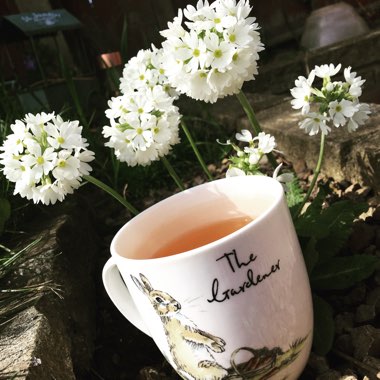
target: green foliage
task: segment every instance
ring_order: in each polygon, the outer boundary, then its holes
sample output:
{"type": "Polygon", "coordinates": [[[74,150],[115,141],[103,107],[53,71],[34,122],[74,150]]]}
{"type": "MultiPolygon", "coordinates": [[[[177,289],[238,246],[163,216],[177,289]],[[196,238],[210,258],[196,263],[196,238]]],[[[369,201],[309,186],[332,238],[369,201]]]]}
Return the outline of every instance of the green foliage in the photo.
{"type": "MultiPolygon", "coordinates": [[[[7,221],[11,216],[11,206],[9,201],[6,197],[9,189],[9,183],[0,171],[0,237],[4,230],[4,226],[7,221]]],[[[9,124],[0,119],[0,144],[2,144],[6,137],[9,131],[9,124]]],[[[1,102],[1,97],[0,100],[1,102]]]]}
{"type": "Polygon", "coordinates": [[[353,221],[361,214],[368,209],[367,203],[358,203],[348,200],[339,201],[334,203],[328,207],[323,208],[323,203],[326,198],[326,189],[320,187],[318,195],[312,203],[307,209],[295,222],[295,227],[300,240],[305,244],[303,248],[310,244],[309,239],[315,239],[315,249],[319,252],[319,262],[325,262],[336,255],[346,242],[352,230],[353,221]]]}
{"type": "Polygon", "coordinates": [[[81,124],[83,125],[85,129],[89,129],[89,124],[85,115],[85,112],[82,106],[81,100],[75,85],[72,74],[69,68],[63,59],[61,54],[59,54],[59,58],[61,69],[62,74],[64,78],[71,97],[81,124]]]}
{"type": "Polygon", "coordinates": [[[11,214],[11,208],[10,203],[7,199],[3,198],[0,198],[0,237],[3,232],[6,221],[10,218],[11,214]]]}
{"type": "Polygon", "coordinates": [[[5,136],[4,132],[7,130],[4,130],[4,125],[6,126],[7,124],[12,123],[14,119],[18,117],[20,112],[20,106],[16,97],[10,90],[6,84],[1,76],[1,69],[0,72],[0,121],[1,131],[0,142],[5,136]]]}
{"type": "Polygon", "coordinates": [[[313,295],[314,323],[313,348],[315,353],[322,356],[327,354],[330,350],[332,346],[335,330],[333,315],[333,311],[330,305],[322,298],[316,295],[313,295]]]}
{"type": "Polygon", "coordinates": [[[379,260],[376,256],[366,255],[356,255],[341,257],[334,257],[324,263],[321,263],[314,268],[311,279],[311,285],[314,290],[323,290],[346,289],[367,278],[379,267],[379,260]]]}
{"type": "Polygon", "coordinates": [[[296,206],[300,204],[303,200],[304,197],[303,192],[300,186],[298,178],[294,176],[293,180],[287,184],[287,191],[286,193],[287,203],[291,211],[292,215],[293,215],[292,209],[293,210],[295,210],[296,206]]]}
{"type": "Polygon", "coordinates": [[[42,238],[35,240],[31,243],[22,249],[17,252],[15,252],[1,245],[0,244],[0,249],[4,252],[0,256],[0,279],[4,278],[6,274],[8,274],[15,266],[19,264],[24,254],[38,243],[42,238]]]}
{"type": "Polygon", "coordinates": [[[303,214],[298,217],[294,222],[297,234],[299,238],[310,280],[313,293],[315,326],[314,327],[314,349],[317,354],[324,355],[331,349],[334,336],[334,330],[332,308],[321,295],[316,295],[322,291],[347,289],[370,276],[380,264],[380,260],[376,256],[364,255],[349,255],[345,256],[339,255],[347,241],[352,231],[354,220],[369,208],[366,203],[343,200],[333,203],[326,208],[324,204],[328,194],[328,186],[321,186],[318,194],[303,214]]]}
{"type": "Polygon", "coordinates": [[[124,17],[122,32],[121,34],[120,51],[123,63],[126,63],[128,60],[128,27],[127,16],[124,17]]]}
{"type": "Polygon", "coordinates": [[[319,258],[319,253],[316,248],[316,244],[317,242],[316,238],[312,237],[311,238],[304,240],[306,241],[305,243],[303,238],[299,238],[302,248],[302,250],[306,266],[308,273],[311,273],[318,262],[319,258]]]}

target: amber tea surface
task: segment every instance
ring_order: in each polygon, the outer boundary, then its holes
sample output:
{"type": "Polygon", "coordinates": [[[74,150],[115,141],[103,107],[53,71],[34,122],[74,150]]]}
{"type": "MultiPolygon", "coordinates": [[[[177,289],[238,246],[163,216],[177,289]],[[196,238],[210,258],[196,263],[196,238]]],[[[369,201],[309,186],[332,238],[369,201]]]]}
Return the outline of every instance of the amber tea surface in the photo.
{"type": "Polygon", "coordinates": [[[230,219],[220,221],[200,227],[196,227],[178,235],[166,244],[161,246],[152,256],[151,258],[157,258],[174,255],[180,253],[203,246],[226,236],[240,229],[253,220],[250,216],[241,216],[230,219]]]}

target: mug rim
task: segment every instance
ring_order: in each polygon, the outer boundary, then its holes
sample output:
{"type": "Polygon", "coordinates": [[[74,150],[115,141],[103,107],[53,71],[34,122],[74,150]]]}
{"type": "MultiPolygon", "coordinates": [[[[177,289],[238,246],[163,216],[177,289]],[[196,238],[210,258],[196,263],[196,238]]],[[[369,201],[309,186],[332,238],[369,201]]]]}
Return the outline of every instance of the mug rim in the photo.
{"type": "Polygon", "coordinates": [[[234,238],[240,234],[245,232],[245,230],[253,227],[257,224],[261,223],[262,220],[267,218],[278,206],[284,200],[284,191],[283,187],[277,179],[263,175],[249,175],[247,176],[241,176],[227,177],[200,184],[172,195],[156,203],[130,219],[116,232],[111,242],[110,248],[111,256],[123,260],[131,262],[161,262],[176,261],[196,255],[202,250],[216,247],[223,244],[228,239],[234,238]],[[180,198],[196,191],[203,187],[210,187],[222,182],[229,182],[232,181],[260,181],[271,183],[273,187],[277,187],[273,201],[268,208],[254,219],[239,229],[221,238],[193,249],[167,256],[152,258],[131,258],[120,255],[115,248],[117,242],[129,227],[131,223],[150,212],[157,206],[173,200],[175,198],[180,198]]]}

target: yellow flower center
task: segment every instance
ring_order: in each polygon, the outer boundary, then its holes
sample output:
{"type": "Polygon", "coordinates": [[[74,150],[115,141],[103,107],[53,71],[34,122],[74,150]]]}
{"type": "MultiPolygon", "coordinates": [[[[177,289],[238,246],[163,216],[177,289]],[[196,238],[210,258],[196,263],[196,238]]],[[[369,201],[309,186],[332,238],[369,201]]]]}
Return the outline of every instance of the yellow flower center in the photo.
{"type": "Polygon", "coordinates": [[[141,114],[144,112],[143,108],[138,108],[138,113],[141,114]]]}
{"type": "Polygon", "coordinates": [[[165,70],[161,68],[160,67],[159,72],[162,76],[165,72],[165,70]]]}
{"type": "Polygon", "coordinates": [[[238,53],[235,53],[232,58],[232,59],[234,62],[237,61],[238,57],[238,53]]]}
{"type": "Polygon", "coordinates": [[[218,50],[215,50],[214,55],[215,58],[221,58],[223,54],[221,50],[220,49],[216,49],[218,50]]]}
{"type": "Polygon", "coordinates": [[[142,128],[137,128],[136,132],[137,132],[138,135],[141,135],[143,132],[142,128]]]}
{"type": "Polygon", "coordinates": [[[199,57],[200,53],[199,48],[198,50],[197,48],[193,50],[193,56],[195,57],[199,57]]]}
{"type": "Polygon", "coordinates": [[[153,131],[155,133],[153,134],[158,134],[160,130],[158,127],[155,127],[153,131]]]}
{"type": "Polygon", "coordinates": [[[57,140],[59,144],[63,144],[65,141],[66,140],[62,137],[60,135],[57,139],[57,140]]]}
{"type": "Polygon", "coordinates": [[[321,120],[317,117],[313,119],[315,122],[319,123],[320,121],[321,120]]]}
{"type": "Polygon", "coordinates": [[[221,19],[219,18],[215,18],[214,21],[215,24],[219,24],[221,21],[221,19]]]}
{"type": "Polygon", "coordinates": [[[144,80],[145,78],[145,77],[142,73],[139,77],[140,80],[144,80]]]}
{"type": "Polygon", "coordinates": [[[233,34],[232,33],[229,37],[229,41],[231,42],[235,42],[236,40],[236,36],[233,34]]]}
{"type": "Polygon", "coordinates": [[[339,105],[337,105],[336,110],[337,112],[341,112],[342,111],[342,107],[339,105]]]}
{"type": "Polygon", "coordinates": [[[65,160],[61,160],[58,162],[58,166],[61,168],[67,167],[66,166],[66,161],[65,160]]]}
{"type": "Polygon", "coordinates": [[[36,161],[38,165],[39,164],[40,165],[44,164],[44,162],[45,162],[43,157],[41,156],[39,156],[36,161]]]}

